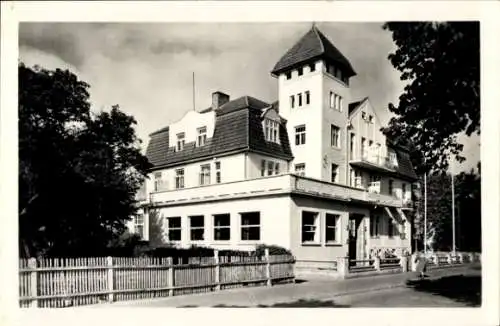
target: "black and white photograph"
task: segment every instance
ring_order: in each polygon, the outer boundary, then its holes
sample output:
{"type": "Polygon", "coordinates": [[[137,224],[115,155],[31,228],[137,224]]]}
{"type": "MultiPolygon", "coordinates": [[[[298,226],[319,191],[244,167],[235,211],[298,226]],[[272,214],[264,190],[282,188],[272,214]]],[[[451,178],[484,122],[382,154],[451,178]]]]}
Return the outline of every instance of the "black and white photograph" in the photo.
{"type": "MultiPolygon", "coordinates": [[[[17,193],[9,191],[17,204],[16,229],[17,305],[22,311],[139,308],[457,308],[484,309],[485,270],[483,253],[485,242],[484,188],[481,176],[483,137],[483,23],[479,18],[463,20],[446,19],[339,21],[310,17],[314,19],[275,21],[20,21],[17,27],[17,121],[15,138],[17,193]]],[[[431,320],[427,324],[440,324],[445,321],[431,320]]]]}

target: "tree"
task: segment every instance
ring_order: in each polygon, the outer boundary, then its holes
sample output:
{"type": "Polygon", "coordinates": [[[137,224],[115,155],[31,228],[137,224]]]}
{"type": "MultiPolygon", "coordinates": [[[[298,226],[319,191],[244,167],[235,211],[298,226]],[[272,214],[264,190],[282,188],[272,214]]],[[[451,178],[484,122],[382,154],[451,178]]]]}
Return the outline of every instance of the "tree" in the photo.
{"type": "Polygon", "coordinates": [[[20,62],[19,67],[19,227],[20,253],[25,256],[46,255],[96,255],[103,252],[109,243],[125,231],[125,223],[136,211],[135,193],[146,175],[149,164],[145,156],[140,153],[139,143],[134,131],[135,119],[121,112],[118,106],[114,106],[110,111],[93,114],[90,110],[88,84],[80,80],[71,71],[58,69],[51,71],[38,67],[30,68],[20,62]]]}
{"type": "Polygon", "coordinates": [[[480,69],[479,22],[445,22],[441,23],[425,22],[392,22],[384,24],[383,28],[390,31],[398,49],[387,57],[394,67],[401,72],[401,79],[407,83],[397,105],[389,103],[389,110],[396,115],[390,121],[388,127],[383,129],[386,135],[406,145],[411,145],[413,164],[419,174],[430,171],[447,171],[449,155],[454,156],[460,162],[466,159],[460,155],[463,145],[457,141],[457,136],[464,132],[468,136],[480,132],[480,118],[479,77],[480,69]]]}

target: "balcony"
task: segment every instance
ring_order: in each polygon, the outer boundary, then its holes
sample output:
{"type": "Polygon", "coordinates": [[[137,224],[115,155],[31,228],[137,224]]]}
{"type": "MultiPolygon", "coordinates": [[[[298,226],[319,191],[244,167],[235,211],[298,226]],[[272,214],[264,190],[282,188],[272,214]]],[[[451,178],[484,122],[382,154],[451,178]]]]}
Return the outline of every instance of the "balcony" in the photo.
{"type": "Polygon", "coordinates": [[[350,164],[353,166],[370,170],[380,172],[394,172],[397,167],[397,163],[389,159],[389,157],[377,155],[378,154],[362,153],[362,154],[354,157],[350,159],[350,164]]]}
{"type": "Polygon", "coordinates": [[[384,205],[398,208],[402,207],[402,201],[391,196],[342,185],[299,176],[292,174],[282,174],[284,175],[273,176],[227,183],[216,184],[199,187],[187,188],[175,190],[155,192],[150,194],[150,201],[151,205],[168,206],[181,205],[186,203],[216,201],[219,200],[266,196],[280,194],[292,194],[310,196],[349,202],[356,202],[368,204],[384,205]]]}

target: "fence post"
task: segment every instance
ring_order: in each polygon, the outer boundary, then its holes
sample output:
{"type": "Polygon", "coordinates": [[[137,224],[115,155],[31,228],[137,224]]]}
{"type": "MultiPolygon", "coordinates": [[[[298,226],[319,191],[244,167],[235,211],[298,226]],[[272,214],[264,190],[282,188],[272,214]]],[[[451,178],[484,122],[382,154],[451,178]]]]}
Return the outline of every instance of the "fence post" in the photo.
{"type": "Polygon", "coordinates": [[[37,262],[36,258],[30,258],[28,261],[28,267],[33,270],[30,273],[30,295],[31,299],[30,303],[30,307],[38,307],[38,301],[37,297],[38,291],[37,272],[36,267],[37,269],[37,262]]]}
{"type": "Polygon", "coordinates": [[[457,256],[457,263],[462,264],[463,264],[463,255],[462,253],[458,253],[457,256]]]}
{"type": "Polygon", "coordinates": [[[215,290],[218,291],[221,289],[220,278],[220,267],[219,252],[216,248],[214,251],[215,275],[215,290]]]}
{"type": "Polygon", "coordinates": [[[434,262],[436,266],[436,267],[440,265],[439,258],[437,254],[434,254],[433,256],[434,262]]]}
{"type": "Polygon", "coordinates": [[[174,296],[174,273],[173,258],[171,257],[167,257],[167,263],[168,267],[167,272],[167,277],[169,289],[168,294],[169,292],[169,296],[174,296]]]}
{"type": "Polygon", "coordinates": [[[400,263],[402,267],[402,272],[404,273],[408,272],[408,255],[402,255],[400,259],[400,263]]]}
{"type": "Polygon", "coordinates": [[[346,278],[349,273],[349,257],[338,257],[337,260],[337,272],[340,274],[341,278],[346,278]]]}
{"type": "Polygon", "coordinates": [[[271,286],[272,284],[271,275],[270,258],[269,254],[269,250],[267,247],[265,250],[266,272],[266,276],[267,282],[266,281],[267,286],[271,286]]]}
{"type": "Polygon", "coordinates": [[[447,263],[450,265],[454,264],[453,263],[452,253],[448,253],[447,258],[447,263]]]}
{"type": "Polygon", "coordinates": [[[114,281],[113,258],[109,256],[107,258],[107,267],[108,287],[108,292],[109,290],[108,297],[108,302],[111,303],[114,301],[114,292],[113,294],[114,288],[114,281]]]}
{"type": "Polygon", "coordinates": [[[470,259],[469,263],[473,263],[474,261],[474,254],[473,253],[469,253],[469,257],[470,259]]]}
{"type": "Polygon", "coordinates": [[[381,260],[379,256],[377,256],[379,255],[375,256],[374,261],[374,268],[376,271],[380,271],[381,269],[381,265],[380,267],[381,261],[381,260]]]}

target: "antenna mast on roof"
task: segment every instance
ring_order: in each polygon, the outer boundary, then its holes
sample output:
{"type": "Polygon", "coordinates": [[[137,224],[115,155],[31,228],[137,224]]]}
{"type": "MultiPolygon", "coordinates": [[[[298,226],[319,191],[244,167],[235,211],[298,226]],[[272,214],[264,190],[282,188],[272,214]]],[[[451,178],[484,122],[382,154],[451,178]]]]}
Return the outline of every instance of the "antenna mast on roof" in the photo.
{"type": "Polygon", "coordinates": [[[192,97],[193,103],[193,111],[196,111],[195,106],[195,74],[193,71],[192,76],[192,80],[193,86],[192,84],[193,99],[192,97]]]}

